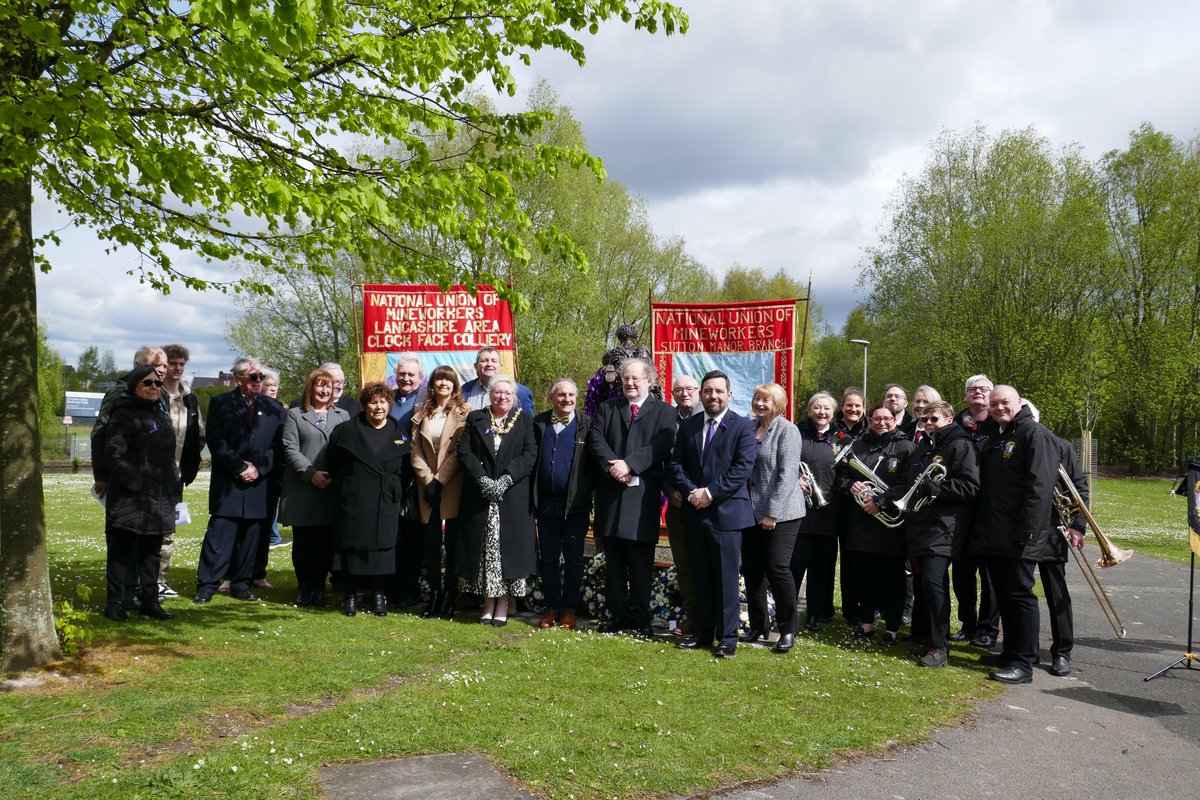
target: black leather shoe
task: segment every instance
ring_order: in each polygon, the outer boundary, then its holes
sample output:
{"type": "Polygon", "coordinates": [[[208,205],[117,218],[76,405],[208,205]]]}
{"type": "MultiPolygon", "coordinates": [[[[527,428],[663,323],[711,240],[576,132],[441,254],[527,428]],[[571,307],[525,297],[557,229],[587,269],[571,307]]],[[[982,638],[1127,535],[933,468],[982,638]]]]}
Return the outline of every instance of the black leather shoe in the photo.
{"type": "Polygon", "coordinates": [[[970,645],[979,648],[988,649],[996,644],[997,638],[995,634],[987,633],[979,633],[970,641],[970,645]]]}
{"type": "Polygon", "coordinates": [[[207,604],[211,602],[212,598],[212,594],[197,594],[193,599],[193,604],[207,604]]]}
{"type": "Polygon", "coordinates": [[[148,603],[144,602],[138,610],[140,614],[149,618],[161,620],[173,619],[175,615],[167,611],[158,603],[148,603]]]}
{"type": "Polygon", "coordinates": [[[998,667],[1008,667],[1013,658],[1007,653],[986,653],[980,657],[979,662],[981,665],[998,667]]]}
{"type": "Polygon", "coordinates": [[[346,616],[351,617],[355,616],[357,612],[357,595],[353,592],[348,592],[343,599],[341,613],[346,616]]]}
{"type": "Polygon", "coordinates": [[[420,616],[426,619],[431,618],[435,616],[440,605],[441,601],[440,593],[435,592],[431,594],[428,602],[422,612],[420,616]]]}
{"type": "Polygon", "coordinates": [[[103,615],[113,621],[124,622],[130,619],[125,609],[120,605],[106,606],[103,615]]]}
{"type": "Polygon", "coordinates": [[[805,625],[805,628],[808,632],[815,633],[819,632],[820,628],[820,620],[815,617],[809,617],[805,625]]]}
{"type": "Polygon", "coordinates": [[[384,592],[376,592],[374,595],[374,605],[372,613],[376,616],[381,617],[387,616],[388,612],[387,603],[387,594],[384,592]]]}
{"type": "Polygon", "coordinates": [[[766,633],[762,630],[752,628],[738,638],[742,643],[752,643],[766,638],[766,633]]]}
{"type": "Polygon", "coordinates": [[[791,633],[783,633],[779,638],[773,647],[773,651],[777,653],[787,653],[794,647],[795,635],[791,633]]]}
{"type": "Polygon", "coordinates": [[[231,591],[230,596],[235,599],[247,602],[257,601],[260,598],[248,589],[247,590],[235,591],[237,592],[231,591]]]}
{"type": "Polygon", "coordinates": [[[1012,665],[993,671],[988,676],[993,680],[1007,684],[1023,684],[1032,682],[1032,673],[1020,667],[1012,665]]]}
{"type": "Polygon", "coordinates": [[[1053,659],[1052,665],[1049,670],[1051,674],[1061,677],[1067,676],[1071,673],[1070,659],[1065,656],[1058,656],[1053,659]]]}
{"type": "Polygon", "coordinates": [[[708,649],[712,646],[712,642],[702,642],[694,636],[688,636],[679,640],[675,643],[675,647],[679,649],[690,650],[708,649]]]}
{"type": "Polygon", "coordinates": [[[617,622],[613,620],[609,620],[599,625],[597,629],[599,633],[607,633],[611,634],[620,633],[622,630],[622,626],[617,622]]]}
{"type": "Polygon", "coordinates": [[[456,594],[453,592],[444,592],[441,596],[441,603],[437,610],[437,615],[440,619],[451,620],[454,618],[456,601],[456,594]]]}
{"type": "Polygon", "coordinates": [[[736,657],[737,644],[733,642],[722,642],[715,647],[713,651],[713,655],[718,658],[727,659],[736,657]]]}
{"type": "Polygon", "coordinates": [[[972,632],[968,632],[964,630],[957,631],[949,636],[949,640],[953,642],[959,642],[968,641],[974,638],[975,634],[972,632]]]}

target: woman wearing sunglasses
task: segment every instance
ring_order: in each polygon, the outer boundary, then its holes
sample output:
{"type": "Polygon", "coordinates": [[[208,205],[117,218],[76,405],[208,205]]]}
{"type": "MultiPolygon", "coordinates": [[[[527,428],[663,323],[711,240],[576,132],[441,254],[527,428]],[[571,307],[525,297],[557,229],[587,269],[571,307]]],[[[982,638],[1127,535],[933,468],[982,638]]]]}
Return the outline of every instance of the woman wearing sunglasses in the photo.
{"type": "Polygon", "coordinates": [[[972,501],[979,489],[979,472],[976,454],[970,435],[954,421],[954,409],[943,400],[927,403],[919,420],[925,435],[908,463],[903,479],[892,486],[882,500],[889,507],[899,498],[908,495],[905,516],[906,545],[912,562],[918,600],[914,608],[914,639],[919,629],[929,638],[913,653],[922,667],[941,667],[947,663],[950,605],[948,588],[948,569],[952,558],[965,551],[969,529],[972,501]]]}
{"type": "Polygon", "coordinates": [[[115,621],[129,620],[124,605],[126,587],[138,584],[141,588],[140,614],[155,619],[168,619],[174,616],[162,608],[158,594],[159,555],[164,535],[175,531],[175,507],[181,498],[181,486],[175,460],[175,433],[159,402],[162,380],[152,365],[137,366],[123,378],[127,393],[115,399],[105,434],[105,459],[109,472],[105,503],[107,596],[104,615],[115,621]]]}

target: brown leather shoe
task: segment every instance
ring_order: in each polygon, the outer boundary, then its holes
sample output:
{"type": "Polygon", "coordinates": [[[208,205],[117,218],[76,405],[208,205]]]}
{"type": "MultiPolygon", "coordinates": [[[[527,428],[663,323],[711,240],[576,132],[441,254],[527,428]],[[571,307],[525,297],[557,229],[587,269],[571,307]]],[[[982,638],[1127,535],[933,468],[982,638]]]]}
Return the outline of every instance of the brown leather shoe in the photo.
{"type": "Polygon", "coordinates": [[[551,610],[552,611],[547,611],[540,621],[538,626],[542,629],[547,629],[553,627],[558,620],[559,616],[558,612],[551,610]]]}
{"type": "Polygon", "coordinates": [[[576,614],[573,609],[569,609],[564,611],[559,621],[561,627],[568,630],[572,630],[576,628],[576,614]]]}
{"type": "Polygon", "coordinates": [[[672,630],[672,634],[675,636],[687,636],[693,633],[693,620],[688,616],[682,623],[672,630]]]}

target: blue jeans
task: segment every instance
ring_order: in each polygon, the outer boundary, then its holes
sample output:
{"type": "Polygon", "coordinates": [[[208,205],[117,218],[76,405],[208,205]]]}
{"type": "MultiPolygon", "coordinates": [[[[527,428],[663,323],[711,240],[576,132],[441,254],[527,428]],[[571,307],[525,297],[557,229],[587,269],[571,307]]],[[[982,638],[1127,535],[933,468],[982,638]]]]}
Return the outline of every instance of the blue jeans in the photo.
{"type": "Polygon", "coordinates": [[[562,503],[555,503],[540,509],[536,517],[540,552],[540,565],[546,605],[549,610],[562,611],[575,608],[582,602],[581,587],[584,568],[583,563],[584,540],[589,522],[587,513],[574,513],[563,516],[562,503]]]}

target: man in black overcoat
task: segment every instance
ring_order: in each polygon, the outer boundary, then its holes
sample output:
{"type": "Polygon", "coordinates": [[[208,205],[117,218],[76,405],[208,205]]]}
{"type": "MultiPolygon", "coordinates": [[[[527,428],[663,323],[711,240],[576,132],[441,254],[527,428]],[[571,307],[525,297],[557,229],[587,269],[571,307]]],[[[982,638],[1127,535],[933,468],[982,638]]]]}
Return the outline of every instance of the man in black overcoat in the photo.
{"type": "Polygon", "coordinates": [[[650,596],[655,544],[659,539],[663,464],[670,455],[674,430],[674,410],[649,392],[656,381],[654,366],[647,359],[635,358],[623,362],[621,369],[622,396],[603,401],[587,442],[599,473],[595,505],[595,533],[603,543],[606,560],[606,601],[611,617],[600,629],[604,632],[632,631],[645,636],[651,636],[650,596]]]}
{"type": "Polygon", "coordinates": [[[263,366],[251,358],[239,358],[233,366],[236,389],[213,398],[210,403],[206,432],[212,460],[209,505],[210,518],[201,551],[194,602],[203,604],[210,601],[222,579],[228,574],[231,597],[248,601],[258,599],[250,590],[255,553],[259,537],[266,534],[274,515],[280,474],[277,468],[285,411],[284,405],[262,393],[263,366]]]}
{"type": "Polygon", "coordinates": [[[1039,606],[1033,591],[1035,568],[1049,544],[1050,536],[1061,536],[1054,522],[1053,497],[1059,461],[1058,447],[1053,434],[1035,421],[1029,408],[1022,408],[1017,391],[1012,386],[998,385],[990,394],[990,413],[998,432],[983,441],[980,452],[980,492],[973,524],[972,551],[987,558],[988,570],[996,592],[1009,664],[989,674],[992,679],[1006,683],[1029,683],[1038,654],[1039,606]]]}

